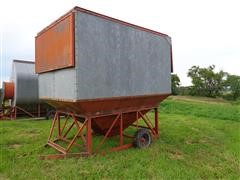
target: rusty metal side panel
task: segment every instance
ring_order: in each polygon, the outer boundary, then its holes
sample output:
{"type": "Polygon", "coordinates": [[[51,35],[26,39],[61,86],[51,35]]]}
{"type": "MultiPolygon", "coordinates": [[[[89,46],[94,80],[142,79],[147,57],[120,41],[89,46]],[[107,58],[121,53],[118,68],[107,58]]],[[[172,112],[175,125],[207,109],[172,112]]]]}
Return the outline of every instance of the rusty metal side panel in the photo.
{"type": "Polygon", "coordinates": [[[44,101],[58,110],[66,112],[72,112],[80,115],[87,116],[103,115],[110,114],[126,112],[127,111],[132,110],[136,111],[140,109],[147,108],[151,108],[155,107],[166,98],[171,94],[158,94],[156,95],[132,96],[128,97],[103,98],[89,100],[69,101],[62,101],[59,99],[55,99],[43,98],[44,101]]]}
{"type": "Polygon", "coordinates": [[[14,83],[12,82],[3,82],[3,99],[13,99],[14,95],[14,83]]]}
{"type": "Polygon", "coordinates": [[[63,68],[72,67],[74,66],[74,13],[72,13],[67,16],[66,16],[61,19],[53,26],[39,34],[38,35],[35,40],[35,45],[36,51],[35,49],[36,55],[35,53],[36,59],[36,71],[37,73],[41,73],[63,68]]]}
{"type": "MultiPolygon", "coordinates": [[[[161,102],[171,94],[159,94],[157,95],[140,96],[130,97],[126,97],[108,98],[89,100],[82,100],[71,102],[50,99],[46,99],[46,102],[57,109],[58,111],[69,112],[77,114],[83,116],[92,117],[92,129],[97,133],[101,134],[105,134],[109,129],[116,117],[116,114],[125,113],[122,118],[123,120],[123,129],[127,128],[137,120],[137,117],[135,112],[141,110],[143,115],[149,111],[147,110],[157,107],[159,104],[161,102]]],[[[112,130],[109,136],[113,136],[119,134],[119,123],[114,125],[112,130]]]]}

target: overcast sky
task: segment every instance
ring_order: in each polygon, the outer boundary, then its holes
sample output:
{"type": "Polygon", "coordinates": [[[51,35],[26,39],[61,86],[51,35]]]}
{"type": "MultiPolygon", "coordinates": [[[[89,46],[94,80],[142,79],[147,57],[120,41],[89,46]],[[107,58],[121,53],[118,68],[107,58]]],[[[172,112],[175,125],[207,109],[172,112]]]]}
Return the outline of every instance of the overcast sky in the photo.
{"type": "Polygon", "coordinates": [[[34,38],[38,32],[75,6],[79,6],[94,11],[116,18],[141,26],[165,33],[172,37],[173,49],[174,73],[177,73],[180,77],[182,85],[190,85],[190,80],[186,75],[189,68],[194,65],[198,65],[204,68],[215,63],[217,70],[221,69],[230,73],[240,75],[240,0],[135,0],[42,0],[2,0],[0,3],[0,49],[1,57],[0,70],[1,80],[8,80],[11,72],[11,64],[13,59],[34,60],[35,53],[34,38]]]}

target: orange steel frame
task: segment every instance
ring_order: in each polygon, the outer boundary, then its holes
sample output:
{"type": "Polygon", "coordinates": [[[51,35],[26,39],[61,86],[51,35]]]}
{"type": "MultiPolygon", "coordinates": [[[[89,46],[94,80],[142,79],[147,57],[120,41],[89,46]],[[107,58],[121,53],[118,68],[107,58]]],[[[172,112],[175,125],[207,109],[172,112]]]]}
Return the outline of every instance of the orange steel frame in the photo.
{"type": "Polygon", "coordinates": [[[16,119],[17,117],[17,112],[20,111],[32,118],[39,117],[41,116],[41,108],[40,104],[38,104],[38,108],[37,112],[30,112],[18,106],[13,106],[15,107],[9,106],[3,106],[1,109],[0,119],[16,119]]]}
{"type": "Polygon", "coordinates": [[[133,136],[127,135],[123,133],[124,129],[123,128],[123,114],[135,112],[137,121],[136,120],[135,124],[130,125],[137,128],[145,128],[149,129],[153,138],[159,137],[158,111],[158,108],[154,107],[154,108],[143,109],[135,111],[122,112],[114,114],[96,116],[82,116],[72,113],[68,112],[56,111],[51,127],[49,135],[46,146],[50,146],[61,154],[56,154],[44,155],[40,156],[40,159],[55,159],[67,157],[84,156],[94,155],[99,154],[105,154],[106,152],[100,152],[100,149],[109,136],[112,129],[116,123],[119,123],[119,146],[109,149],[107,152],[111,152],[123,150],[132,147],[133,143],[124,144],[123,139],[125,137],[130,138],[134,138],[133,136]],[[92,129],[92,119],[99,117],[114,116],[112,115],[116,116],[110,127],[94,150],[93,148],[92,143],[93,136],[92,129]],[[154,109],[155,118],[154,122],[154,126],[146,114],[144,115],[142,111],[151,110],[154,109]],[[77,131],[71,139],[67,138],[67,136],[74,126],[76,125],[77,131]],[[73,146],[78,147],[80,151],[76,153],[69,152],[73,146]],[[139,125],[138,121],[141,119],[144,121],[146,126],[139,125]],[[58,144],[59,140],[63,142],[67,145],[64,147],[58,144]],[[53,133],[56,128],[57,130],[56,132],[57,134],[54,140],[53,138],[53,133]],[[81,139],[82,145],[76,143],[77,139],[81,139]],[[67,125],[70,119],[72,119],[71,126],[67,125]],[[81,118],[82,122],[80,123],[77,118],[81,118]],[[64,119],[60,118],[64,115],[64,119]],[[66,121],[62,124],[61,121],[65,121],[66,121]],[[83,131],[85,128],[85,134],[83,131]]]}

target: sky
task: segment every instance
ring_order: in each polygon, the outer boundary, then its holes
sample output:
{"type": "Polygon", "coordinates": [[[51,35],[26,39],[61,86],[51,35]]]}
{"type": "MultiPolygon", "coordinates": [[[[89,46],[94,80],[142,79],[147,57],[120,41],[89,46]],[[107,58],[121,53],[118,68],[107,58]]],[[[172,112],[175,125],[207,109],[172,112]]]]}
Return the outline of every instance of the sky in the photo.
{"type": "Polygon", "coordinates": [[[75,6],[78,6],[144,27],[167,34],[172,37],[173,51],[173,61],[174,73],[178,74],[181,81],[181,85],[186,86],[191,84],[191,80],[186,75],[188,70],[194,65],[205,67],[213,64],[216,65],[216,70],[222,70],[233,74],[240,75],[240,0],[149,0],[53,0],[0,0],[0,81],[8,80],[11,72],[11,64],[13,59],[34,60],[35,54],[35,37],[38,32],[71,9],[75,6]]]}

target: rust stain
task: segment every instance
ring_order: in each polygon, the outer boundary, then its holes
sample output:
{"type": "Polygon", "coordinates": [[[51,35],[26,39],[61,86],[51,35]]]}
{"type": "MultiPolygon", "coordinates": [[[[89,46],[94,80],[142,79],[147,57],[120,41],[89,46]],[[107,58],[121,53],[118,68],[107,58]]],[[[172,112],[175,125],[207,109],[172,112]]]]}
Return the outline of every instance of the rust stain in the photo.
{"type": "Polygon", "coordinates": [[[130,110],[137,110],[141,108],[151,108],[156,106],[162,101],[170,95],[171,94],[154,94],[152,95],[145,95],[133,96],[117,97],[105,98],[89,99],[85,99],[73,101],[64,100],[48,98],[46,97],[41,99],[57,109],[62,111],[75,113],[81,115],[92,115],[90,116],[97,115],[101,115],[117,113],[130,110]]]}
{"type": "MultiPolygon", "coordinates": [[[[89,100],[67,101],[62,101],[51,99],[43,99],[48,103],[60,111],[67,112],[71,112],[83,116],[96,117],[92,119],[92,127],[95,132],[101,134],[105,134],[115,119],[117,113],[122,113],[127,112],[123,116],[123,129],[128,127],[137,120],[136,112],[140,109],[149,109],[157,107],[159,103],[169,96],[169,94],[160,94],[156,95],[132,96],[127,97],[107,98],[95,99],[89,100]],[[107,114],[109,116],[103,116],[107,114]]],[[[113,136],[119,134],[119,124],[115,124],[109,136],[113,136]]],[[[147,110],[141,112],[144,114],[149,111],[147,110]]]]}
{"type": "Polygon", "coordinates": [[[14,95],[14,83],[12,82],[3,82],[3,84],[4,88],[3,86],[4,92],[4,99],[13,99],[14,95]]]}
{"type": "MultiPolygon", "coordinates": [[[[74,32],[75,25],[74,17],[76,12],[80,12],[91,15],[110,21],[124,25],[130,27],[151,33],[159,36],[166,37],[169,35],[146,28],[130,23],[95,12],[79,7],[75,7],[55,21],[38,33],[36,37],[35,43],[36,61],[36,73],[41,73],[59,69],[71,67],[75,66],[74,54],[75,56],[74,37],[75,39],[74,32]]],[[[173,65],[171,65],[171,71],[173,71],[173,65]]],[[[171,64],[172,62],[172,54],[171,56],[171,64]]]]}
{"type": "Polygon", "coordinates": [[[41,73],[50,71],[63,68],[72,67],[74,66],[74,13],[70,13],[70,14],[59,21],[53,26],[36,37],[35,45],[36,49],[36,71],[37,73],[41,73]]]}

